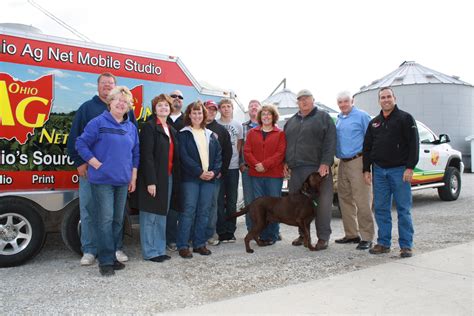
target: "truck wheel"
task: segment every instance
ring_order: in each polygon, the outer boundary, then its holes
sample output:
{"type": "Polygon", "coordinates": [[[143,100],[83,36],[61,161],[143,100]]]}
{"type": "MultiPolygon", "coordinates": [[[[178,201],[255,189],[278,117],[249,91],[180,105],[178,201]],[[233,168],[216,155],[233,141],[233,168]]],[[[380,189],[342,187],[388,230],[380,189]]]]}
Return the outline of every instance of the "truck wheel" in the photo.
{"type": "Polygon", "coordinates": [[[61,226],[61,233],[64,244],[71,250],[82,256],[80,236],[80,212],[79,205],[77,202],[74,206],[67,209],[63,217],[63,220],[61,226]]]}
{"type": "Polygon", "coordinates": [[[22,199],[16,198],[7,198],[0,201],[0,267],[10,267],[19,265],[23,263],[37,255],[41,249],[44,243],[46,234],[43,221],[36,206],[22,199]]]}
{"type": "Polygon", "coordinates": [[[445,186],[438,188],[438,194],[441,200],[446,201],[451,201],[456,200],[459,196],[461,189],[461,177],[459,171],[454,167],[448,167],[446,171],[443,179],[445,186]]]}

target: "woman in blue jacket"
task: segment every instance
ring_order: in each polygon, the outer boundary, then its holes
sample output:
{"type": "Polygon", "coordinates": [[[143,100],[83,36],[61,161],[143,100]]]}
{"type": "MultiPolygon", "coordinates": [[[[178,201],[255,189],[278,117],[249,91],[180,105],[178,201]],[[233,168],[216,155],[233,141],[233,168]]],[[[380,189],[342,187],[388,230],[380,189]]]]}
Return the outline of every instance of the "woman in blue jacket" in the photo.
{"type": "Polygon", "coordinates": [[[189,248],[189,240],[192,238],[193,252],[203,255],[210,255],[211,251],[206,248],[206,229],[210,212],[216,177],[220,176],[221,162],[221,149],[216,136],[213,132],[205,128],[207,113],[201,101],[190,103],[186,110],[184,119],[185,127],[179,132],[179,147],[180,151],[181,167],[182,208],[183,212],[179,215],[177,245],[179,251],[179,255],[183,258],[192,258],[192,254],[189,248]]]}
{"type": "Polygon", "coordinates": [[[117,86],[110,93],[107,99],[109,111],[105,111],[87,124],[82,135],[76,141],[76,148],[81,158],[90,165],[87,176],[90,183],[94,200],[96,217],[98,258],[100,273],[105,276],[109,276],[115,274],[114,270],[124,269],[124,264],[118,262],[115,253],[121,236],[127,192],[134,192],[136,183],[137,171],[139,160],[139,141],[136,127],[130,120],[127,114],[132,107],[133,96],[127,87],[117,86]]]}

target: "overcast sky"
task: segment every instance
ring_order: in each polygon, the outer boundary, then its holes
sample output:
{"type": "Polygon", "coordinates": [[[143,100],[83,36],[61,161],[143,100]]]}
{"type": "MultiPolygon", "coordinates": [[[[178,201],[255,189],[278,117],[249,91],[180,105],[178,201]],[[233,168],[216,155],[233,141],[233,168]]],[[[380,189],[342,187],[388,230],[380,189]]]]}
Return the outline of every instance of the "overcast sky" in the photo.
{"type": "MultiPolygon", "coordinates": [[[[245,107],[250,99],[265,100],[283,78],[287,79],[287,87],[294,92],[304,88],[310,89],[318,101],[336,109],[335,95],[342,90],[358,91],[360,87],[393,71],[405,60],[413,60],[427,67],[446,74],[459,76],[462,80],[474,85],[474,59],[472,1],[451,0],[447,1],[365,1],[241,0],[162,1],[136,0],[87,0],[75,1],[53,0],[36,0],[37,3],[97,43],[178,56],[195,78],[225,89],[233,89],[245,107]]],[[[74,35],[64,29],[24,0],[3,0],[0,12],[0,23],[11,22],[28,24],[39,28],[46,34],[77,39],[74,35]]]]}

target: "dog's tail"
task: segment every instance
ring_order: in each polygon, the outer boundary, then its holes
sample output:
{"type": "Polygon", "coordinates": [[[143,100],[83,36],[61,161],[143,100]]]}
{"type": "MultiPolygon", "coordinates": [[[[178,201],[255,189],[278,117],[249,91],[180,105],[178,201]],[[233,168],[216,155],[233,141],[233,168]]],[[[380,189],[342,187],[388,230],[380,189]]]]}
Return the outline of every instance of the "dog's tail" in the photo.
{"type": "Polygon", "coordinates": [[[242,209],[238,212],[236,212],[227,217],[225,220],[227,220],[238,217],[245,214],[249,212],[250,208],[248,207],[251,205],[246,205],[245,207],[241,208],[242,209]]]}

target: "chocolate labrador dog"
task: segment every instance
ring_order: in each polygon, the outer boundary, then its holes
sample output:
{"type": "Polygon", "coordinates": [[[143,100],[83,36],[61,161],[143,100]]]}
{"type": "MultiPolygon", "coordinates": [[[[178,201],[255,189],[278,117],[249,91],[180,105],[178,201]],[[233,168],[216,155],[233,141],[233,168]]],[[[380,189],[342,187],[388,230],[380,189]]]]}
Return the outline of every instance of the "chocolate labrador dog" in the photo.
{"type": "Polygon", "coordinates": [[[253,238],[260,247],[266,245],[259,238],[260,234],[270,222],[278,222],[293,226],[297,226],[304,231],[304,243],[310,250],[314,251],[315,247],[311,245],[310,228],[310,224],[316,215],[316,200],[320,192],[320,186],[322,179],[318,172],[313,172],[308,177],[303,184],[299,192],[283,197],[261,197],[256,199],[240,211],[233,214],[230,218],[238,217],[244,214],[249,213],[253,226],[245,238],[245,245],[247,253],[252,253],[255,251],[248,245],[253,238]]]}

